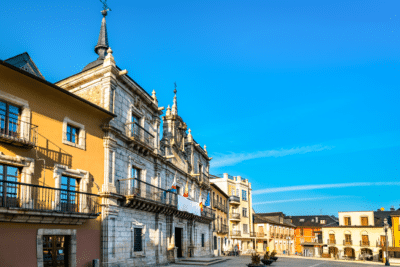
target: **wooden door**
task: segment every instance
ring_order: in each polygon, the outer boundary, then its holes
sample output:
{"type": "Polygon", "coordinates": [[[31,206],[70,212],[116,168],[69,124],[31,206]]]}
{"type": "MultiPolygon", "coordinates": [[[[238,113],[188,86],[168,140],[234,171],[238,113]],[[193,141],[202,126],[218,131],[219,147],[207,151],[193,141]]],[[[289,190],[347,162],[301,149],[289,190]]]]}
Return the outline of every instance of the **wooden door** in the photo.
{"type": "Polygon", "coordinates": [[[43,236],[43,267],[63,267],[68,266],[67,258],[68,244],[66,236],[43,236]]]}

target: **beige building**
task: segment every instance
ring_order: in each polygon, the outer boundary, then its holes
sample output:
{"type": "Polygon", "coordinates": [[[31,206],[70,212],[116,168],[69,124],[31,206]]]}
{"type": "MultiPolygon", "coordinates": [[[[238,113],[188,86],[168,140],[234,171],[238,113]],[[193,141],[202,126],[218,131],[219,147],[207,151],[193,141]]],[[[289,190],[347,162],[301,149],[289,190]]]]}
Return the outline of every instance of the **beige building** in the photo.
{"type": "MultiPolygon", "coordinates": [[[[339,212],[339,226],[332,226],[322,227],[323,242],[328,245],[324,249],[324,253],[329,253],[333,257],[359,259],[364,259],[378,261],[382,260],[382,249],[384,246],[386,238],[384,227],[384,222],[386,217],[389,227],[391,223],[390,216],[390,211],[365,211],[339,212]]],[[[392,233],[390,226],[387,235],[389,245],[392,245],[392,233]]]]}
{"type": "Polygon", "coordinates": [[[228,214],[229,206],[228,204],[229,196],[225,193],[216,185],[211,183],[212,195],[211,199],[212,201],[212,209],[214,210],[215,218],[213,222],[213,247],[215,256],[221,256],[224,252],[228,250],[228,235],[229,231],[228,222],[228,214]]]}
{"type": "Polygon", "coordinates": [[[255,235],[252,231],[253,227],[252,216],[252,206],[251,183],[246,179],[239,176],[232,176],[225,173],[223,175],[210,177],[210,182],[214,183],[220,188],[229,196],[229,235],[228,246],[231,248],[238,246],[242,253],[250,249],[253,249],[253,243],[255,235]]]}
{"type": "Polygon", "coordinates": [[[271,252],[275,250],[279,254],[295,254],[294,233],[296,226],[291,223],[290,219],[285,219],[285,215],[281,212],[275,212],[273,213],[260,213],[254,214],[254,221],[255,243],[256,244],[255,248],[256,252],[262,253],[266,251],[267,249],[271,252]]]}

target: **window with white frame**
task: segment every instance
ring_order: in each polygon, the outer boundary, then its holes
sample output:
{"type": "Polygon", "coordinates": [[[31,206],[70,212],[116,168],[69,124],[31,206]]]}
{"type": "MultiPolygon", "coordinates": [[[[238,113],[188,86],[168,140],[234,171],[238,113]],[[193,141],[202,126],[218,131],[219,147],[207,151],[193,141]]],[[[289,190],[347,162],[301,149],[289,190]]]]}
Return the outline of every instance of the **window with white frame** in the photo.
{"type": "Polygon", "coordinates": [[[65,117],[63,123],[63,135],[62,140],[63,144],[64,144],[76,147],[84,150],[86,147],[86,134],[84,125],[77,122],[73,121],[67,117],[65,117]]]}

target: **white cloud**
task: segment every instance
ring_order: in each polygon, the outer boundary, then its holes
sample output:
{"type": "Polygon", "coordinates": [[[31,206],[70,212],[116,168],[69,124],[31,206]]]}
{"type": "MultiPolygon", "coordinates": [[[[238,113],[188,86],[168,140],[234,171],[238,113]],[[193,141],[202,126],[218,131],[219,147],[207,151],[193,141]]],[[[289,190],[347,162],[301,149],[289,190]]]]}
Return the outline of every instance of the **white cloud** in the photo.
{"type": "Polygon", "coordinates": [[[254,190],[252,194],[254,195],[265,194],[281,192],[296,191],[312,190],[319,189],[342,188],[348,187],[352,187],[375,186],[400,186],[400,182],[356,182],[352,183],[343,183],[331,184],[309,185],[290,186],[286,187],[268,188],[266,189],[254,190]]]}
{"type": "Polygon", "coordinates": [[[216,168],[218,167],[231,166],[244,161],[253,159],[271,157],[280,157],[299,154],[304,154],[312,152],[316,152],[333,148],[334,147],[318,145],[314,145],[312,146],[307,146],[288,149],[272,150],[260,151],[249,153],[234,153],[217,156],[216,155],[211,163],[211,167],[216,168]]]}
{"type": "Polygon", "coordinates": [[[333,196],[329,197],[324,197],[306,198],[291,199],[281,200],[274,200],[261,202],[253,203],[253,205],[271,204],[281,203],[290,202],[300,202],[317,200],[332,199],[343,198],[352,197],[350,196],[333,196]]]}

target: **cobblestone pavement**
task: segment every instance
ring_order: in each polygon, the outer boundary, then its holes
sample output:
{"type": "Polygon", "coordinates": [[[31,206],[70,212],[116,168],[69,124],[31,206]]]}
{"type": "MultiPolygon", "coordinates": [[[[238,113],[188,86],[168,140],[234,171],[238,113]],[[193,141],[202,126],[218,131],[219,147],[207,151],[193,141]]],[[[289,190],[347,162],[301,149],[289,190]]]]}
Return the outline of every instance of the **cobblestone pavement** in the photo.
{"type": "MultiPolygon", "coordinates": [[[[376,267],[380,265],[384,266],[383,262],[379,264],[375,263],[367,264],[369,263],[363,263],[340,261],[319,260],[314,259],[298,258],[283,257],[279,257],[278,261],[272,263],[271,267],[343,267],[347,266],[358,267],[376,267]]],[[[229,260],[219,264],[212,265],[209,267],[247,267],[246,264],[250,263],[250,256],[241,256],[237,257],[223,257],[225,258],[229,258],[229,260]]],[[[185,265],[168,265],[171,267],[182,267],[185,265]]],[[[196,267],[193,265],[187,265],[192,267],[196,267]]]]}

